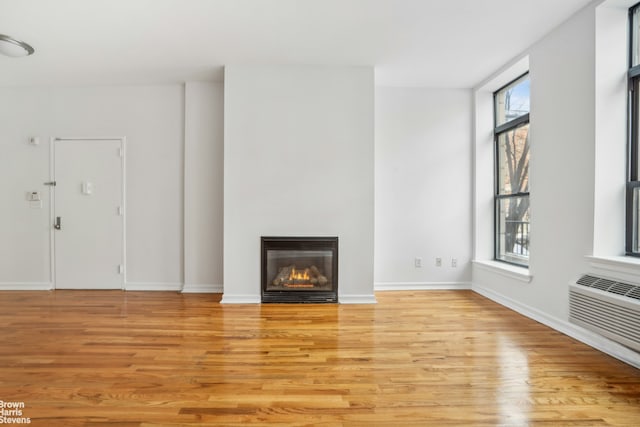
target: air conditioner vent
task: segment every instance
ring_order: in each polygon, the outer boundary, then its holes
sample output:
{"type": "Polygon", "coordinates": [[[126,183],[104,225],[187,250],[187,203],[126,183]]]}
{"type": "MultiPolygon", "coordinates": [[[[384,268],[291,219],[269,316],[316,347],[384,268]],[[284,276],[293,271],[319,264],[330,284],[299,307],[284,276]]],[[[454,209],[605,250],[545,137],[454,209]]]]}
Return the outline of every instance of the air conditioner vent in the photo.
{"type": "Polygon", "coordinates": [[[640,286],[594,276],[586,275],[570,284],[569,303],[570,312],[569,317],[570,321],[591,330],[595,331],[635,350],[640,352],[640,286]]]}
{"type": "Polygon", "coordinates": [[[612,287],[616,282],[606,279],[601,279],[593,283],[591,287],[605,291],[608,291],[610,287],[612,287]]]}
{"type": "Polygon", "coordinates": [[[632,290],[636,288],[634,285],[632,285],[624,283],[615,283],[615,284],[611,286],[608,290],[608,292],[614,293],[620,295],[626,295],[632,290]]]}
{"type": "Polygon", "coordinates": [[[585,275],[576,281],[576,284],[592,288],[619,295],[621,295],[636,299],[640,299],[640,286],[614,281],[609,279],[601,278],[589,275],[585,275]]]}
{"type": "Polygon", "coordinates": [[[588,275],[585,275],[578,279],[576,283],[585,286],[589,287],[595,282],[599,280],[601,280],[597,277],[596,277],[588,275]]]}
{"type": "Polygon", "coordinates": [[[640,287],[636,287],[630,291],[625,295],[628,297],[633,298],[639,300],[640,300],[640,287]]]}

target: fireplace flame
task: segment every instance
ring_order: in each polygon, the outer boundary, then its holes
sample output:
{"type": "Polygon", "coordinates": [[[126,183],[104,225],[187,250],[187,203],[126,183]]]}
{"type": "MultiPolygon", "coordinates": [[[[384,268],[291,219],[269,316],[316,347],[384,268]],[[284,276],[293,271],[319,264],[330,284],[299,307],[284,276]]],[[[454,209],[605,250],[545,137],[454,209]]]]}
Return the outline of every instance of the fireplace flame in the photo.
{"type": "Polygon", "coordinates": [[[307,268],[301,271],[302,270],[297,270],[294,268],[296,267],[292,268],[289,276],[289,280],[298,280],[302,281],[303,280],[307,281],[310,280],[309,269],[307,268]]]}
{"type": "Polygon", "coordinates": [[[329,285],[329,280],[315,265],[302,269],[296,268],[295,265],[289,265],[280,268],[278,273],[271,283],[275,286],[279,287],[280,286],[287,288],[308,288],[323,287],[329,285]]]}

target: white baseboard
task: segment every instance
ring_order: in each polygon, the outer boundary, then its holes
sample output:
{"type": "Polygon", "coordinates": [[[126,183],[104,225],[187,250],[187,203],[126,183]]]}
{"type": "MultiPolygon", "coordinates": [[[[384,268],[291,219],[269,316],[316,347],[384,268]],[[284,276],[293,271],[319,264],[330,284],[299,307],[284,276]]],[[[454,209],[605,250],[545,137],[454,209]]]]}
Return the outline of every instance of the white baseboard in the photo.
{"type": "Polygon", "coordinates": [[[227,293],[223,293],[223,298],[222,296],[221,304],[257,304],[261,303],[261,299],[260,295],[252,295],[254,294],[246,295],[241,294],[237,295],[231,295],[227,293]]]}
{"type": "Polygon", "coordinates": [[[182,290],[182,293],[223,293],[223,284],[185,284],[182,290]]]}
{"type": "Polygon", "coordinates": [[[377,304],[377,299],[376,301],[375,295],[371,294],[371,295],[367,294],[361,295],[350,295],[338,294],[338,302],[341,304],[377,304]]]}
{"type": "Polygon", "coordinates": [[[374,287],[375,291],[413,290],[470,290],[472,287],[470,282],[375,282],[374,287]]]}
{"type": "Polygon", "coordinates": [[[183,286],[182,283],[164,282],[126,282],[125,285],[125,290],[128,291],[182,291],[183,286]]]}
{"type": "Polygon", "coordinates": [[[516,301],[489,289],[474,284],[472,287],[473,291],[490,299],[521,314],[573,338],[626,363],[640,369],[640,354],[622,345],[608,339],[600,335],[561,319],[551,316],[539,310],[516,301]]]}
{"type": "Polygon", "coordinates": [[[25,290],[33,291],[52,290],[54,285],[50,282],[0,282],[0,291],[16,291],[14,290],[23,291],[27,291],[25,290]]]}

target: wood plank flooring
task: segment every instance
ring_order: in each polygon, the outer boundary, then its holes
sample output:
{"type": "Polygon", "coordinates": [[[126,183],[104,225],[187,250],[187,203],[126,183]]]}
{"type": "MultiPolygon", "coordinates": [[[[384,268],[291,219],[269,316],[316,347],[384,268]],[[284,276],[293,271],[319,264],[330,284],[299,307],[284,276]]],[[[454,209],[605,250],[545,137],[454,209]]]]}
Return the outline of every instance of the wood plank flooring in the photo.
{"type": "Polygon", "coordinates": [[[468,291],[378,292],[378,305],[220,305],[220,295],[106,291],[56,291],[52,292],[0,292],[0,401],[23,403],[22,418],[29,418],[32,426],[233,426],[237,425],[416,426],[640,426],[640,371],[468,291]]]}

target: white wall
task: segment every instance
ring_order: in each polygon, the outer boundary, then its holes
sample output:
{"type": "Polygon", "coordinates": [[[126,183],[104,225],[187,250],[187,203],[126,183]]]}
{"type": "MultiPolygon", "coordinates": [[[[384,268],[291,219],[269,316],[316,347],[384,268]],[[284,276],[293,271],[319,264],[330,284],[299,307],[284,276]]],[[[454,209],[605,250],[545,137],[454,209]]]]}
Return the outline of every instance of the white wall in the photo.
{"type": "Polygon", "coordinates": [[[48,289],[50,285],[49,226],[49,191],[42,183],[49,180],[49,150],[48,141],[44,136],[39,146],[28,146],[28,138],[35,135],[44,135],[46,114],[42,112],[44,103],[48,103],[48,99],[37,94],[23,91],[1,89],[0,94],[0,116],[3,120],[0,129],[0,288],[25,288],[48,289]],[[40,191],[43,199],[43,209],[31,209],[24,194],[29,191],[40,191]]]}
{"type": "Polygon", "coordinates": [[[223,147],[223,131],[224,87],[222,83],[190,82],[185,85],[185,151],[184,220],[185,224],[184,239],[184,291],[209,291],[222,292],[223,274],[223,147]]]}
{"type": "MultiPolygon", "coordinates": [[[[639,367],[640,355],[626,348],[568,322],[569,312],[569,283],[585,273],[594,273],[593,254],[615,256],[621,254],[623,209],[625,125],[625,50],[618,47],[627,45],[625,10],[602,10],[595,1],[545,37],[528,50],[531,86],[531,163],[530,167],[531,219],[530,268],[528,273],[490,265],[484,246],[476,247],[476,261],[473,268],[473,289],[478,292],[639,367]]],[[[475,172],[476,183],[489,182],[486,151],[486,124],[482,121],[490,100],[481,89],[476,96],[476,123],[475,172]]],[[[488,191],[476,189],[476,241],[484,242],[487,230],[492,230],[492,224],[485,222],[488,191]]],[[[619,270],[632,271],[632,261],[615,261],[624,266],[619,270]]],[[[619,274],[610,265],[605,275],[619,274]]]]}
{"type": "Polygon", "coordinates": [[[231,66],[225,69],[224,204],[224,302],[260,301],[260,236],[279,235],[339,236],[339,298],[340,302],[373,301],[374,135],[374,100],[373,69],[366,67],[316,67],[308,66],[268,67],[231,66]]]}
{"type": "Polygon", "coordinates": [[[596,9],[595,96],[596,119],[594,213],[594,234],[593,251],[594,255],[623,255],[625,244],[625,200],[627,129],[627,78],[628,56],[628,2],[619,6],[607,4],[596,9]]]}
{"type": "Polygon", "coordinates": [[[34,284],[39,288],[46,288],[50,281],[50,252],[49,239],[50,221],[48,188],[42,184],[49,179],[49,138],[53,136],[75,137],[110,136],[127,136],[127,281],[138,287],[157,286],[180,289],[183,278],[182,254],[183,228],[183,161],[184,113],[182,84],[165,86],[42,88],[0,88],[0,111],[3,121],[0,131],[0,196],[2,204],[0,215],[0,281],[5,287],[27,288],[34,284]],[[24,192],[40,190],[44,197],[43,209],[29,209],[24,192]],[[29,136],[40,136],[42,143],[36,147],[27,144],[29,136]]]}
{"type": "Polygon", "coordinates": [[[376,91],[375,140],[375,275],[376,289],[452,287],[468,287],[471,280],[472,215],[471,91],[463,90],[377,87],[376,91]],[[416,268],[414,261],[416,257],[422,258],[422,268],[416,268]],[[438,257],[442,259],[442,266],[437,268],[434,261],[438,257]],[[454,257],[457,261],[457,267],[451,267],[454,257]]]}
{"type": "Polygon", "coordinates": [[[532,48],[530,53],[531,101],[531,157],[530,170],[531,230],[530,257],[533,280],[528,289],[531,293],[527,299],[529,304],[562,319],[568,319],[568,283],[586,270],[584,256],[591,253],[593,237],[593,203],[595,120],[594,68],[595,52],[595,22],[593,9],[587,9],[532,48]]]}
{"type": "MultiPolygon", "coordinates": [[[[593,204],[595,115],[594,92],[595,23],[593,7],[583,11],[555,30],[531,48],[529,54],[531,89],[531,154],[530,167],[531,215],[530,272],[532,276],[530,283],[520,282],[475,266],[473,274],[474,288],[497,294],[557,319],[568,320],[568,282],[586,270],[584,256],[591,253],[593,230],[593,204]]],[[[481,212],[484,201],[479,200],[475,208],[481,212]]],[[[483,227],[492,229],[493,223],[487,223],[483,227]]],[[[477,176],[478,180],[486,182],[486,177],[477,176]]]]}

